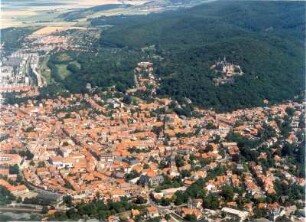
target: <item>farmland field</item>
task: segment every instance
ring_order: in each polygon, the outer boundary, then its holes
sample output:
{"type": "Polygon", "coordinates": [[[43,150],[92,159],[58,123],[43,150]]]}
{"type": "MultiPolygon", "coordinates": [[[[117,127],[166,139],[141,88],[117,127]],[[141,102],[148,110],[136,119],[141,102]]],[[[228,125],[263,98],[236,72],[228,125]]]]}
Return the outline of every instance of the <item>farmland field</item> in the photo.
{"type": "MultiPolygon", "coordinates": [[[[22,27],[30,25],[44,25],[57,26],[61,21],[62,23],[64,19],[58,18],[61,14],[74,10],[78,9],[91,7],[99,5],[118,4],[122,4],[117,0],[81,0],[77,1],[71,0],[53,0],[55,1],[45,0],[40,1],[38,0],[29,0],[17,1],[1,0],[1,17],[0,19],[1,29],[5,28],[14,27],[22,27]]],[[[70,26],[76,24],[68,22],[64,26],[70,26]]]]}
{"type": "MultiPolygon", "coordinates": [[[[5,0],[1,2],[1,9],[0,28],[35,26],[63,26],[67,27],[74,26],[85,26],[89,25],[88,19],[97,18],[101,16],[132,15],[145,15],[154,12],[161,12],[170,9],[183,7],[183,4],[176,4],[176,1],[171,1],[163,0],[159,1],[139,0],[122,1],[118,0],[53,0],[55,1],[47,0],[29,0],[13,1],[5,0]]],[[[190,0],[190,3],[186,5],[188,7],[207,2],[213,1],[215,0],[190,0]]]]}

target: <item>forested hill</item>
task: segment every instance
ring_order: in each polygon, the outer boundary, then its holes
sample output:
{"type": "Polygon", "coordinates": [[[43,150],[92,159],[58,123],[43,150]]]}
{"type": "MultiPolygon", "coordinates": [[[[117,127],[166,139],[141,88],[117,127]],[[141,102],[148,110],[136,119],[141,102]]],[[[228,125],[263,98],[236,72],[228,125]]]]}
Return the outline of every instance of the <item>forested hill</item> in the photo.
{"type": "Polygon", "coordinates": [[[274,36],[290,38],[297,40],[304,41],[305,31],[305,3],[301,2],[245,1],[218,1],[205,4],[185,10],[181,10],[159,14],[152,14],[145,16],[134,16],[126,17],[122,16],[107,18],[94,19],[91,24],[106,24],[115,25],[114,29],[110,29],[103,40],[104,43],[110,42],[119,46],[125,46],[138,47],[152,43],[159,44],[163,47],[170,48],[175,47],[180,49],[183,45],[179,43],[206,44],[224,38],[229,38],[238,35],[254,33],[256,37],[261,36],[274,36]]]}
{"type": "Polygon", "coordinates": [[[272,103],[279,102],[290,99],[302,92],[304,88],[305,56],[305,3],[301,2],[253,1],[242,1],[238,2],[226,1],[216,1],[191,8],[141,16],[116,16],[96,18],[91,20],[92,26],[103,27],[100,43],[96,48],[98,53],[69,53],[70,59],[66,65],[62,62],[56,62],[58,54],[53,55],[49,62],[53,76],[56,80],[64,83],[65,87],[74,92],[84,89],[86,82],[90,82],[93,86],[104,87],[111,85],[115,85],[123,91],[127,88],[133,86],[133,70],[138,61],[148,60],[154,63],[155,73],[161,77],[161,82],[158,92],[159,96],[169,96],[178,100],[187,97],[191,99],[195,105],[207,108],[213,108],[219,111],[227,111],[240,108],[263,105],[263,100],[267,99],[272,103]],[[209,68],[219,59],[224,57],[233,64],[240,65],[244,74],[236,78],[234,83],[220,85],[216,86],[214,80],[219,76],[209,68]],[[67,75],[63,75],[60,71],[65,69],[67,75]],[[105,31],[106,25],[112,25],[105,31]],[[74,68],[72,64],[78,64],[74,68]]]}
{"type": "MultiPolygon", "coordinates": [[[[304,86],[304,75],[305,3],[299,2],[235,2],[228,1],[205,4],[190,9],[154,15],[127,17],[116,17],[101,21],[115,25],[105,33],[101,41],[102,45],[122,47],[139,48],[146,46],[155,45],[158,53],[165,59],[160,63],[157,72],[162,76],[162,83],[159,93],[163,95],[169,95],[178,98],[189,97],[198,105],[225,110],[257,105],[262,105],[263,98],[275,102],[289,99],[300,93],[304,86]],[[229,60],[241,66],[245,75],[237,79],[235,84],[229,85],[215,86],[212,81],[214,75],[209,69],[213,62],[224,55],[229,60]]],[[[94,20],[92,24],[98,24],[100,20],[94,20]]]]}

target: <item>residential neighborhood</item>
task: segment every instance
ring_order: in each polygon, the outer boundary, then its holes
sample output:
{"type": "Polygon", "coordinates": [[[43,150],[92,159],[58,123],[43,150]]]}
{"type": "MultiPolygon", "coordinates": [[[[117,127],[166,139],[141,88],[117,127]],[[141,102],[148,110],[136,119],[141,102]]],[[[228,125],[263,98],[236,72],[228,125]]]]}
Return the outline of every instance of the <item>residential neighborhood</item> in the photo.
{"type": "Polygon", "coordinates": [[[285,216],[295,221],[304,221],[303,215],[297,213],[304,208],[303,194],[305,185],[304,171],[293,158],[300,155],[304,146],[303,128],[304,115],[303,104],[292,102],[277,105],[239,110],[228,113],[217,113],[213,111],[195,108],[192,116],[188,117],[176,114],[174,108],[181,105],[171,99],[155,97],[154,101],[148,102],[134,96],[135,90],[128,95],[120,95],[111,88],[101,93],[72,94],[68,97],[59,97],[55,99],[29,100],[19,105],[1,105],[1,163],[4,167],[1,171],[1,186],[5,187],[20,202],[27,202],[40,196],[43,191],[53,193],[56,197],[47,205],[46,218],[52,218],[60,212],[78,204],[84,204],[99,200],[105,202],[120,202],[125,198],[137,208],[104,217],[109,221],[119,221],[123,216],[130,221],[158,218],[165,220],[195,220],[222,221],[232,218],[237,218],[242,221],[253,217],[274,218],[285,216]],[[64,205],[68,195],[71,200],[70,205],[64,205]]]}

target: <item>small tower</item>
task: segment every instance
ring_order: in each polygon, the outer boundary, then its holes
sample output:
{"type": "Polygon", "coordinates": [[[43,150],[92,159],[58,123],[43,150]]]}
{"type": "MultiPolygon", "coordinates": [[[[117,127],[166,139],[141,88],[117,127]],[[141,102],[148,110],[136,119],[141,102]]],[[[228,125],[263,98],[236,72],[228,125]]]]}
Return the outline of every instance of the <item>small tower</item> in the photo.
{"type": "Polygon", "coordinates": [[[191,198],[189,196],[188,200],[188,204],[187,202],[188,208],[193,209],[193,203],[191,198]]]}

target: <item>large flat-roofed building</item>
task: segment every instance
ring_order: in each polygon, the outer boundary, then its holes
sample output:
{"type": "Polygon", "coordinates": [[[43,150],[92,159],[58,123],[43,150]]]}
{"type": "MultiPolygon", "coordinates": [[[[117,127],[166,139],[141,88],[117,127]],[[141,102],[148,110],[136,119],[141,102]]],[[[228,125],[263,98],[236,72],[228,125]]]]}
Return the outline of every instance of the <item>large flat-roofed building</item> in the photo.
{"type": "Polygon", "coordinates": [[[19,165],[21,161],[21,157],[17,154],[2,154],[1,152],[0,157],[0,165],[13,165],[17,164],[19,165]]]}
{"type": "Polygon", "coordinates": [[[1,141],[5,140],[9,138],[9,135],[5,133],[0,133],[0,141],[1,141]]]}
{"type": "Polygon", "coordinates": [[[225,207],[223,207],[221,211],[228,214],[236,216],[240,218],[240,221],[242,221],[246,220],[249,215],[250,214],[246,211],[242,211],[231,208],[225,207]]]}
{"type": "Polygon", "coordinates": [[[13,57],[9,57],[7,61],[5,61],[5,65],[7,66],[18,67],[21,65],[22,60],[21,58],[13,57]]]}

